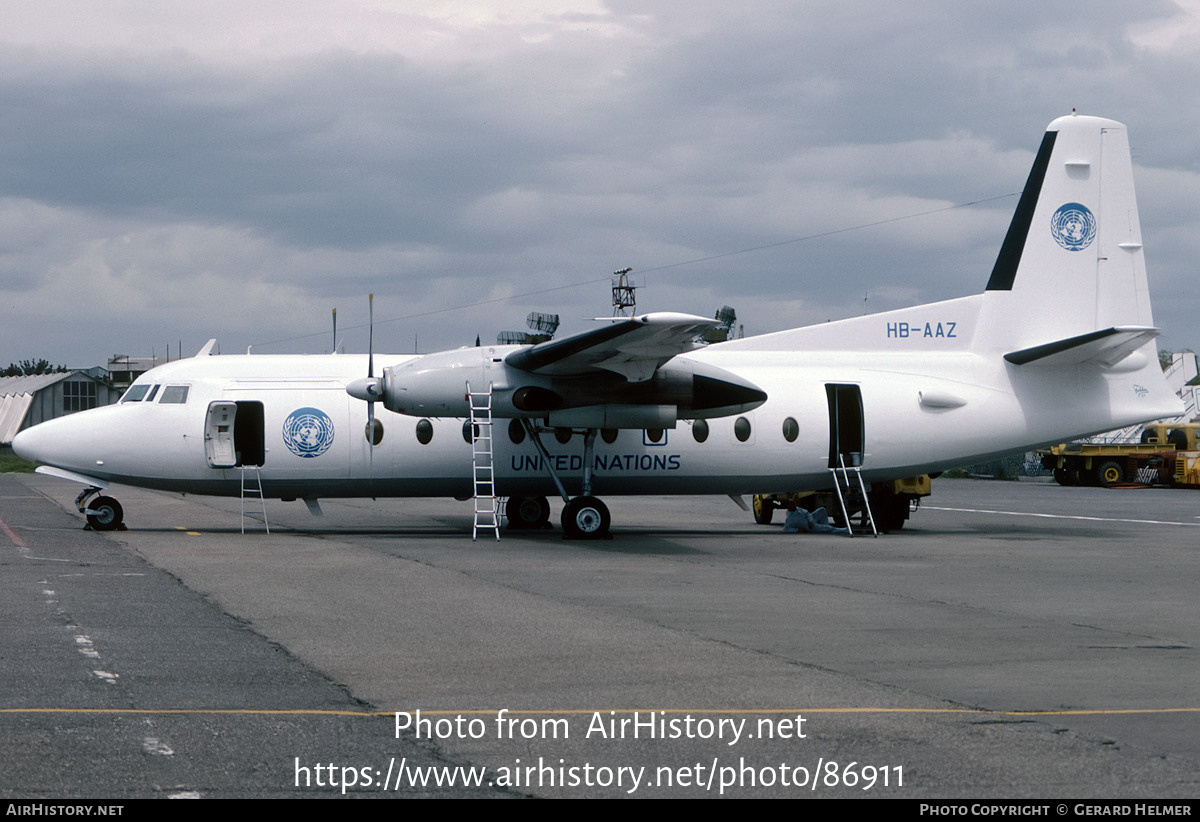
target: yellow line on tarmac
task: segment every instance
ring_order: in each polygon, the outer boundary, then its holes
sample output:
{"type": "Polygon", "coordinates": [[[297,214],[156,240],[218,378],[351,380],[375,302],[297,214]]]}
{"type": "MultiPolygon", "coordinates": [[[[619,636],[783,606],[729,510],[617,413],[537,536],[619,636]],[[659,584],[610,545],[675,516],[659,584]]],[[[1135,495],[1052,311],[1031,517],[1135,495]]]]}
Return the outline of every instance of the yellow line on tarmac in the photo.
{"type": "MultiPolygon", "coordinates": [[[[627,714],[642,713],[687,714],[756,715],[800,714],[813,715],[846,714],[929,714],[1030,717],[1045,716],[1140,715],[1200,713],[1200,707],[1036,710],[1004,711],[961,708],[917,708],[843,707],[839,708],[784,708],[762,709],[680,708],[658,709],[641,708],[605,709],[543,709],[519,710],[503,709],[509,716],[553,715],[627,714]]],[[[174,709],[170,708],[148,709],[44,708],[0,708],[0,714],[163,715],[228,715],[392,717],[397,711],[373,712],[341,710],[289,709],[174,709]]],[[[421,715],[436,716],[459,715],[497,715],[501,709],[420,709],[421,715]]]]}

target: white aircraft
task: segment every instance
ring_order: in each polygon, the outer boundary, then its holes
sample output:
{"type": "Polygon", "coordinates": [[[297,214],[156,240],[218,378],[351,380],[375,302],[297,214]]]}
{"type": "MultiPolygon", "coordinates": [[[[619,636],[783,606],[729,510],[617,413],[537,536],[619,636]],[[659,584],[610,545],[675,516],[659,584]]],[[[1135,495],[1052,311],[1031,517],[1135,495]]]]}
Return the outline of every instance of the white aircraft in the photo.
{"type": "Polygon", "coordinates": [[[531,346],[485,346],[418,356],[391,356],[377,378],[371,356],[207,356],[211,344],[196,357],[155,368],[137,380],[118,404],[46,422],[18,434],[12,446],[20,456],[46,464],[38,470],[85,484],[78,505],[94,528],[118,528],[123,517],[119,502],[98,494],[113,483],[200,494],[242,494],[240,466],[258,466],[267,498],[304,499],[317,514],[319,497],[473,496],[473,450],[467,391],[491,392],[496,493],[508,497],[509,527],[544,523],[550,515],[546,495],[559,494],[566,502],[561,521],[568,536],[600,537],[609,531],[609,510],[594,494],[764,494],[833,487],[833,468],[857,463],[867,484],[927,473],[1179,413],[1182,405],[1165,383],[1158,363],[1126,130],[1111,120],[1071,115],[1051,122],[983,294],[703,347],[695,340],[713,321],[681,314],[653,314],[617,321],[574,336],[531,346]],[[375,416],[376,400],[395,415],[375,416]]]}

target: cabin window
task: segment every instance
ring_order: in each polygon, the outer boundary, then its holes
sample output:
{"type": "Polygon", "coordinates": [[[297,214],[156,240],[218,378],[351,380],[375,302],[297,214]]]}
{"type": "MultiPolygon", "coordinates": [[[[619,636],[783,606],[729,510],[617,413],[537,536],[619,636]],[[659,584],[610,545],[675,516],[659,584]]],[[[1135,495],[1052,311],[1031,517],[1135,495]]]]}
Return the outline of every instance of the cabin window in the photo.
{"type": "Polygon", "coordinates": [[[421,419],[416,426],[416,434],[418,441],[425,446],[431,442],[433,435],[433,427],[431,421],[427,419],[421,419]]]}
{"type": "Polygon", "coordinates": [[[474,438],[479,438],[480,427],[477,423],[472,429],[471,421],[467,420],[463,422],[462,435],[465,442],[469,444],[472,443],[473,439],[472,434],[474,434],[474,438]]]}
{"type": "Polygon", "coordinates": [[[68,413],[97,408],[97,390],[95,382],[85,381],[68,381],[63,383],[63,398],[64,412],[68,413]]]}
{"type": "Polygon", "coordinates": [[[799,431],[799,426],[797,421],[793,417],[788,417],[783,421],[782,432],[785,439],[788,443],[795,442],[798,437],[799,431]]]}
{"type": "Polygon", "coordinates": [[[618,429],[610,428],[605,428],[601,430],[601,436],[604,442],[608,444],[613,444],[617,439],[619,433],[618,429]]]}
{"type": "Polygon", "coordinates": [[[510,420],[508,428],[508,434],[511,442],[515,444],[519,444],[524,441],[526,435],[524,427],[519,419],[514,418],[510,420]]]}
{"type": "Polygon", "coordinates": [[[698,443],[704,443],[707,439],[709,435],[709,425],[706,420],[698,419],[693,422],[692,427],[692,432],[694,440],[698,443]]]}
{"type": "Polygon", "coordinates": [[[130,402],[139,402],[143,400],[150,386],[146,384],[136,384],[129,387],[121,399],[121,403],[130,402]]]}
{"type": "Polygon", "coordinates": [[[183,385],[168,385],[164,389],[159,400],[160,404],[185,404],[188,398],[189,386],[183,385]]]}
{"type": "Polygon", "coordinates": [[[735,421],[734,428],[734,432],[738,441],[744,443],[748,441],[751,435],[751,422],[745,417],[740,417],[735,421]]]}
{"type": "Polygon", "coordinates": [[[375,417],[370,420],[364,427],[364,435],[368,442],[373,446],[378,446],[382,441],[384,433],[384,428],[382,422],[379,418],[375,417]]]}
{"type": "Polygon", "coordinates": [[[570,442],[573,434],[573,429],[566,427],[555,427],[555,439],[561,444],[566,444],[570,442]]]}
{"type": "Polygon", "coordinates": [[[662,441],[664,436],[664,429],[660,428],[649,428],[645,430],[645,436],[649,443],[658,443],[662,441]]]}

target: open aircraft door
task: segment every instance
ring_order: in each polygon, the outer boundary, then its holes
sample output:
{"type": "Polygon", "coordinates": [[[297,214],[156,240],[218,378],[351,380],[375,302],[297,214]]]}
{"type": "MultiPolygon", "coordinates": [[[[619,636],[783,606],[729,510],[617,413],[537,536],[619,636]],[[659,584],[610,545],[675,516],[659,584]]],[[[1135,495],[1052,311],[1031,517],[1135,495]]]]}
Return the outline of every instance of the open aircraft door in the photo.
{"type": "Polygon", "coordinates": [[[260,466],[264,463],[265,453],[264,421],[263,404],[257,401],[213,401],[208,408],[205,425],[205,449],[207,461],[210,467],[221,469],[255,465],[260,466]]]}
{"type": "Polygon", "coordinates": [[[851,384],[825,384],[828,401],[830,438],[828,468],[849,467],[861,466],[865,449],[864,424],[864,414],[860,386],[851,384]]]}
{"type": "Polygon", "coordinates": [[[205,451],[208,464],[214,468],[232,468],[237,466],[236,448],[234,439],[237,410],[237,403],[231,402],[216,401],[209,404],[205,426],[205,451]]]}

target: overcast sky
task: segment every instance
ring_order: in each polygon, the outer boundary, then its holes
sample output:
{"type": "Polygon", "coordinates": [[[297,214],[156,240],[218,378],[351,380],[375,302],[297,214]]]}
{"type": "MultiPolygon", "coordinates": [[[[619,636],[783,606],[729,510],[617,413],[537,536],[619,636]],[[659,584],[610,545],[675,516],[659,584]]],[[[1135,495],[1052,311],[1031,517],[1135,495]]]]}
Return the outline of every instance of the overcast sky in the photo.
{"type": "Polygon", "coordinates": [[[1195,280],[1200,240],[1200,0],[966,3],[957,2],[651,2],[627,0],[289,0],[285,1],[43,0],[0,6],[0,363],[41,357],[75,366],[102,364],[110,354],[193,353],[211,336],[224,352],[324,352],[332,348],[330,310],[336,306],[343,350],[366,351],[367,292],[376,293],[376,349],[396,352],[450,348],[520,328],[531,309],[562,314],[564,333],[610,313],[610,272],[631,266],[641,309],[711,314],[724,303],[734,307],[748,335],[982,291],[1045,125],[1074,108],[1129,124],[1155,315],[1165,348],[1200,347],[1200,291],[1195,280]]]}

